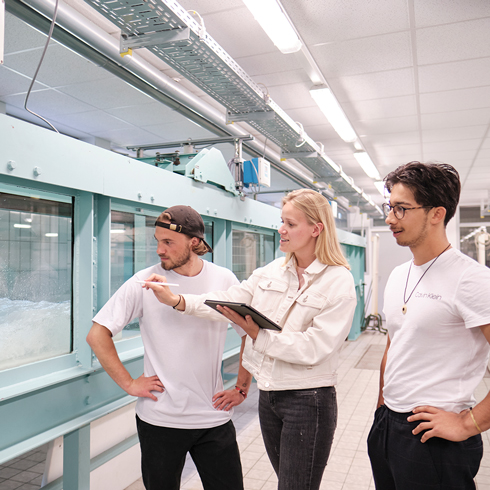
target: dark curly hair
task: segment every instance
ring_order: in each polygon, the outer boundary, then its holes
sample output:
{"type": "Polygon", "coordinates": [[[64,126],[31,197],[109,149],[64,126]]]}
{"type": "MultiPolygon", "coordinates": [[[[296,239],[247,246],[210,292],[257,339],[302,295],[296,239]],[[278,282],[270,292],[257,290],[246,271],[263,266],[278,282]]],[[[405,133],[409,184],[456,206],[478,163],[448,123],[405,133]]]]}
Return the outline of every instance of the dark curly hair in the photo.
{"type": "Polygon", "coordinates": [[[442,163],[422,163],[417,161],[413,161],[399,167],[387,175],[384,179],[386,187],[390,193],[394,185],[401,183],[411,190],[418,205],[430,207],[443,207],[447,210],[444,222],[445,227],[454,215],[460,198],[461,186],[459,175],[455,168],[448,164],[442,163]]]}

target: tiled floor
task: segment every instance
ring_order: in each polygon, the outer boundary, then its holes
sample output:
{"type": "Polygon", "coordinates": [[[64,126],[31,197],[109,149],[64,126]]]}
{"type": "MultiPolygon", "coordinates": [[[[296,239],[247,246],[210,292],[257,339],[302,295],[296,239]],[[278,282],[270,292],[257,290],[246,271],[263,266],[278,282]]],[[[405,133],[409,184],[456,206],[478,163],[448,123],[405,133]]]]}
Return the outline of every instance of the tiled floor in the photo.
{"type": "MultiPolygon", "coordinates": [[[[369,490],[374,489],[369,462],[366,451],[366,439],[371,424],[378,392],[379,364],[386,340],[384,335],[372,332],[366,332],[355,342],[346,342],[343,348],[338,372],[339,376],[337,388],[339,409],[339,420],[331,455],[322,482],[322,490],[369,490]]],[[[258,392],[254,384],[247,400],[236,409],[233,418],[237,431],[237,436],[240,448],[246,490],[277,490],[277,480],[265,452],[260,431],[257,413],[258,392]]],[[[47,449],[41,448],[0,466],[0,490],[35,490],[39,489],[47,449]]],[[[483,433],[485,452],[477,478],[478,490],[490,490],[490,441],[488,433],[483,433]]],[[[182,480],[182,490],[202,490],[202,485],[192,462],[189,458],[186,464],[182,480]]],[[[484,399],[490,388],[490,377],[485,377],[478,387],[476,395],[477,400],[484,399]]],[[[125,490],[144,490],[142,482],[138,480],[125,490]]]]}
{"type": "Polygon", "coordinates": [[[31,451],[0,466],[0,490],[38,490],[40,487],[45,464],[47,445],[32,451],[31,451]]]}
{"type": "MultiPolygon", "coordinates": [[[[346,342],[342,350],[337,388],[339,409],[339,420],[331,455],[322,482],[321,490],[370,490],[375,488],[366,449],[366,440],[370,428],[378,394],[379,378],[379,366],[386,341],[385,335],[373,332],[366,332],[354,342],[346,342]]],[[[243,404],[236,408],[233,418],[236,428],[241,454],[245,485],[245,490],[277,490],[277,480],[265,452],[260,431],[257,413],[258,393],[254,384],[254,390],[243,404]]],[[[483,436],[486,451],[477,478],[478,490],[490,490],[490,442],[486,432],[483,436]]],[[[188,459],[182,481],[182,490],[202,490],[202,486],[192,461],[188,459]]],[[[485,378],[477,389],[477,399],[481,400],[490,389],[490,378],[485,378]]],[[[125,490],[145,490],[140,479],[125,490]]]]}

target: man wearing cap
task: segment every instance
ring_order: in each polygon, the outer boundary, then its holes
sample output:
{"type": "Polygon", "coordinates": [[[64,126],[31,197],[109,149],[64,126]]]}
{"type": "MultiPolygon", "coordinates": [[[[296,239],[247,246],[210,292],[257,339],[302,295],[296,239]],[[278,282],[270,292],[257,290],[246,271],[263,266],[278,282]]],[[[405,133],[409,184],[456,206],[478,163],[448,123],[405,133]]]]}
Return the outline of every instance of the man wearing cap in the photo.
{"type": "MultiPolygon", "coordinates": [[[[87,340],[105,370],[119,386],[129,394],[138,397],[136,408],[136,419],[141,448],[143,481],[147,490],[178,490],[186,456],[189,452],[198,470],[205,490],[243,490],[243,479],[235,429],[231,420],[231,408],[241,403],[247,395],[252,376],[240,364],[236,389],[223,391],[221,364],[228,324],[183,315],[159,302],[153,293],[139,283],[154,273],[166,276],[167,282],[179,284],[179,291],[192,294],[201,294],[208,291],[225,290],[239,282],[232,272],[199,257],[213,250],[204,240],[204,224],[200,215],[189,206],[173,206],[158,216],[155,225],[155,237],[161,263],[140,271],[123,284],[94,318],[87,340]],[[144,349],[144,373],[134,380],[118,357],[112,338],[135,318],[139,318],[144,349]]],[[[242,352],[246,333],[237,326],[232,325],[242,338],[242,352]]]]}

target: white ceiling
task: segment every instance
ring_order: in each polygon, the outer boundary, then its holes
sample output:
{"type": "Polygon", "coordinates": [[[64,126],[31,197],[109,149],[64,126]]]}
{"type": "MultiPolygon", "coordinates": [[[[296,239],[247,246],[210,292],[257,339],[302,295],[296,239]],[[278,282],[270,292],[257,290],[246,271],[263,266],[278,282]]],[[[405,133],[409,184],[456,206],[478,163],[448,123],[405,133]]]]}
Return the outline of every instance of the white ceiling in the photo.
{"type": "MultiPolygon", "coordinates": [[[[483,199],[487,203],[490,184],[490,0],[282,0],[282,4],[383,177],[400,164],[414,160],[447,162],[458,168],[463,185],[461,203],[479,205],[483,199]]],[[[212,136],[211,132],[204,129],[52,40],[27,106],[48,119],[61,131],[76,137],[122,149],[126,146],[212,136]]],[[[305,71],[302,55],[280,53],[258,25],[241,0],[180,0],[182,7],[197,11],[204,20],[207,31],[256,82],[266,86],[273,100],[295,121],[299,121],[313,140],[323,143],[327,154],[378,204],[384,200],[353,157],[354,147],[339,138],[308,93],[313,84],[305,71]]],[[[7,13],[5,31],[5,63],[0,68],[0,101],[6,103],[6,113],[34,121],[23,109],[25,95],[47,37],[7,13]]],[[[100,27],[117,37],[117,29],[81,0],[65,1],[100,27]]],[[[151,54],[139,49],[140,54],[171,78],[182,78],[151,54]]],[[[224,113],[224,109],[185,79],[180,84],[224,113]]],[[[287,186],[287,180],[276,175],[275,189],[287,186]]]]}

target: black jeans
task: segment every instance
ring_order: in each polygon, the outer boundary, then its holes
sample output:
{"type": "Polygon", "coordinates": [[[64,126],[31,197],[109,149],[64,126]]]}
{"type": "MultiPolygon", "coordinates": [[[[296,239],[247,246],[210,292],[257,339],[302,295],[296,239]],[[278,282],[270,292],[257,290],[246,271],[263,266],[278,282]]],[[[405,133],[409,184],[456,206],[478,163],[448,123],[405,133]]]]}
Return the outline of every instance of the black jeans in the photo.
{"type": "Polygon", "coordinates": [[[414,437],[412,430],[421,422],[408,422],[406,418],[413,413],[395,413],[383,405],[376,410],[374,422],[368,437],[368,451],[371,462],[376,490],[470,490],[475,489],[474,478],[478,471],[483,452],[483,447],[481,435],[476,435],[462,442],[454,442],[434,437],[424,443],[420,443],[421,433],[414,437]]]}
{"type": "Polygon", "coordinates": [[[337,421],[337,404],[335,387],[322,387],[313,389],[278,391],[260,391],[259,406],[259,412],[260,424],[267,453],[278,478],[278,490],[318,490],[326,466],[332,443],[337,421]]]}
{"type": "Polygon", "coordinates": [[[141,445],[143,482],[147,490],[180,490],[181,476],[187,453],[189,452],[196,466],[205,490],[243,490],[243,476],[235,428],[231,421],[221,426],[205,429],[183,429],[160,427],[149,424],[136,417],[139,440],[141,445]]]}

